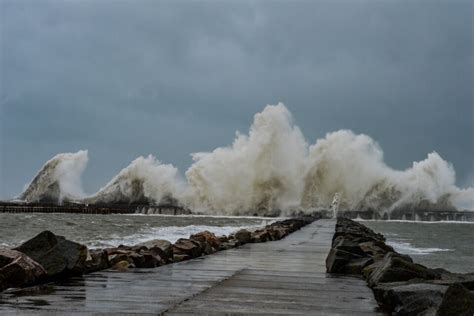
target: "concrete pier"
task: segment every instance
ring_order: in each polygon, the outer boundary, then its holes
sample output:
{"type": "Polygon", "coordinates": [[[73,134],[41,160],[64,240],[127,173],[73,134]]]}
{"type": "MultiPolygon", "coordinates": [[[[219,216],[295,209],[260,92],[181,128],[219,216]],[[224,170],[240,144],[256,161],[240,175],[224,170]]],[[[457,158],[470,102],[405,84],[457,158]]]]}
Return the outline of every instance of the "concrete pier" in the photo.
{"type": "Polygon", "coordinates": [[[54,284],[45,293],[4,294],[0,296],[0,314],[17,313],[47,314],[54,313],[73,313],[77,315],[95,313],[169,315],[204,314],[267,314],[334,315],[378,315],[376,302],[371,291],[362,279],[332,276],[325,273],[325,259],[328,254],[334,230],[335,220],[319,220],[279,241],[253,244],[247,244],[241,247],[180,263],[168,265],[153,269],[138,269],[133,272],[100,272],[54,284]]]}

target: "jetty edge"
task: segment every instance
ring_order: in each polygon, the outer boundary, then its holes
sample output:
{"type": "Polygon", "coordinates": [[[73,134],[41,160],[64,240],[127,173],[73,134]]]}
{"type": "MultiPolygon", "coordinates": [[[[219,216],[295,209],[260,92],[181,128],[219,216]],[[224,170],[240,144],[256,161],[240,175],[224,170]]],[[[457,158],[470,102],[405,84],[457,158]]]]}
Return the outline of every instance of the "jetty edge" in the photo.
{"type": "Polygon", "coordinates": [[[117,271],[125,271],[136,268],[153,268],[177,262],[188,260],[244,245],[248,243],[259,243],[281,239],[319,218],[314,216],[304,216],[275,222],[254,230],[241,229],[229,235],[217,236],[213,232],[203,231],[192,235],[188,238],[182,238],[173,243],[166,240],[151,240],[134,246],[122,245],[113,248],[95,249],[89,249],[84,245],[68,240],[49,231],[43,231],[31,239],[12,249],[0,246],[0,292],[14,293],[20,288],[29,287],[102,270],[111,269],[117,271]]]}
{"type": "Polygon", "coordinates": [[[392,315],[403,315],[470,316],[474,315],[474,273],[462,274],[452,273],[444,269],[436,268],[429,268],[414,262],[408,255],[400,254],[387,244],[384,236],[355,221],[343,217],[339,217],[336,224],[331,249],[326,259],[326,268],[328,273],[362,276],[367,282],[369,287],[373,290],[375,298],[382,310],[392,315]]]}

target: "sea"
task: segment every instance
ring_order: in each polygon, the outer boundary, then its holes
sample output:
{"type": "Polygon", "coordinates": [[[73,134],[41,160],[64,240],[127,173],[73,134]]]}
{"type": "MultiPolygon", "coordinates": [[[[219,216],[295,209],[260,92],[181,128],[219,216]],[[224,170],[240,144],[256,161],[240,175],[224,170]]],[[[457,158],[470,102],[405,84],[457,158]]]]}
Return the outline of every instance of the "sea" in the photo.
{"type": "Polygon", "coordinates": [[[474,222],[465,222],[447,221],[437,222],[415,221],[359,221],[363,224],[377,232],[381,233],[387,238],[387,243],[400,253],[406,254],[412,257],[414,262],[422,264],[431,268],[443,268],[452,272],[463,273],[474,273],[474,222]]]}
{"type": "Polygon", "coordinates": [[[252,229],[270,224],[279,218],[231,216],[173,215],[148,215],[132,214],[128,215],[114,214],[103,215],[99,214],[33,213],[0,213],[0,246],[13,247],[33,237],[44,230],[48,230],[58,235],[64,236],[68,239],[84,244],[91,248],[108,247],[115,247],[121,245],[133,245],[153,239],[163,239],[174,242],[180,238],[188,238],[191,234],[206,230],[210,231],[218,235],[227,235],[242,228],[252,229]]]}

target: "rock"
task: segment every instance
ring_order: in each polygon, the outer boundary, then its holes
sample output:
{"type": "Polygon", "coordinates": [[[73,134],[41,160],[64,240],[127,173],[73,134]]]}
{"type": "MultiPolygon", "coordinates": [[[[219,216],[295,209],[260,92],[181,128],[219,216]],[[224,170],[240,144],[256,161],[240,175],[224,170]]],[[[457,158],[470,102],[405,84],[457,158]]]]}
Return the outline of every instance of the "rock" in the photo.
{"type": "Polygon", "coordinates": [[[363,268],[373,262],[370,258],[363,259],[367,257],[366,253],[360,248],[359,244],[352,241],[343,236],[338,236],[333,242],[333,246],[326,259],[326,267],[328,273],[348,273],[352,274],[357,273],[361,273],[363,268]]]}
{"type": "Polygon", "coordinates": [[[173,257],[173,261],[175,262],[179,262],[191,259],[192,257],[188,255],[184,254],[174,254],[173,257]]]}
{"type": "Polygon", "coordinates": [[[288,231],[287,231],[282,227],[274,225],[268,228],[267,227],[267,232],[270,237],[271,240],[279,240],[286,236],[288,233],[288,231]]]}
{"type": "Polygon", "coordinates": [[[197,233],[190,236],[190,239],[198,241],[202,243],[207,243],[212,247],[216,249],[218,249],[220,245],[221,242],[220,242],[219,238],[215,237],[217,236],[211,232],[207,231],[204,231],[197,233]]]}
{"type": "Polygon", "coordinates": [[[326,259],[326,268],[328,273],[347,273],[347,265],[353,260],[364,258],[365,257],[340,249],[336,248],[332,248],[329,253],[326,259]]]}
{"type": "Polygon", "coordinates": [[[379,261],[375,261],[375,262],[364,267],[362,271],[362,274],[365,279],[368,280],[370,276],[376,268],[377,269],[381,264],[381,262],[379,261]]]}
{"type": "Polygon", "coordinates": [[[368,257],[364,257],[364,258],[353,259],[345,266],[344,273],[360,275],[365,267],[373,263],[373,259],[368,257]]]}
{"type": "Polygon", "coordinates": [[[387,282],[407,281],[415,278],[419,279],[432,280],[440,277],[439,276],[423,266],[409,261],[405,258],[395,253],[389,253],[380,261],[380,265],[377,266],[370,275],[368,279],[369,286],[373,287],[380,283],[387,282]]]}
{"type": "Polygon", "coordinates": [[[97,249],[95,250],[89,250],[87,258],[85,264],[85,272],[88,273],[106,269],[110,267],[110,262],[109,264],[108,256],[106,251],[101,249],[97,249]]]}
{"type": "MultiPolygon", "coordinates": [[[[154,248],[150,248],[147,252],[144,253],[148,253],[150,254],[156,258],[158,262],[158,266],[165,265],[165,264],[173,262],[173,257],[172,253],[171,255],[164,251],[159,247],[152,247],[154,248]]],[[[170,248],[171,250],[173,249],[171,248],[170,248]]]]}
{"type": "Polygon", "coordinates": [[[472,293],[461,284],[453,284],[448,287],[438,308],[436,315],[439,316],[470,316],[474,315],[474,294],[472,293]]]}
{"type": "Polygon", "coordinates": [[[194,258],[199,256],[202,254],[202,250],[200,244],[197,242],[189,239],[181,238],[176,241],[173,245],[173,258],[175,258],[175,255],[185,255],[189,257],[190,258],[194,258]]]}
{"type": "Polygon", "coordinates": [[[156,248],[160,249],[162,252],[160,256],[165,259],[168,260],[168,259],[173,257],[173,250],[172,243],[166,240],[156,239],[155,240],[151,240],[140,244],[138,245],[144,246],[148,248],[148,250],[155,249],[155,251],[159,251],[156,248]]]}
{"type": "Polygon", "coordinates": [[[113,265],[111,269],[113,270],[122,271],[126,271],[135,267],[133,263],[128,262],[130,261],[122,260],[124,261],[120,261],[113,265]]]}
{"type": "Polygon", "coordinates": [[[333,243],[333,248],[357,255],[359,257],[364,257],[368,255],[361,249],[361,248],[358,243],[341,236],[337,238],[336,238],[333,243]]]}
{"type": "Polygon", "coordinates": [[[159,264],[157,259],[152,255],[148,253],[140,253],[132,252],[127,256],[132,259],[133,263],[136,268],[154,268],[158,266],[159,264]]]}
{"type": "Polygon", "coordinates": [[[24,286],[38,283],[46,279],[47,273],[43,267],[28,256],[17,251],[4,248],[0,248],[0,292],[7,288],[24,286]]]}
{"type": "Polygon", "coordinates": [[[361,249],[365,254],[370,256],[377,260],[382,259],[387,253],[391,252],[395,252],[393,248],[391,246],[387,245],[383,242],[378,240],[372,240],[374,241],[370,241],[359,243],[359,246],[361,249]]]}
{"type": "Polygon", "coordinates": [[[244,229],[241,229],[234,233],[234,235],[235,239],[241,244],[245,244],[250,242],[251,240],[251,234],[248,230],[244,229]]]}
{"type": "Polygon", "coordinates": [[[229,241],[228,240],[228,237],[224,235],[218,237],[220,243],[225,242],[229,241]]]}
{"type": "Polygon", "coordinates": [[[44,231],[14,249],[27,255],[37,262],[42,265],[47,272],[49,277],[57,277],[82,274],[86,270],[85,263],[87,256],[87,247],[78,243],[68,240],[61,236],[58,236],[49,231],[44,231]]]}
{"type": "Polygon", "coordinates": [[[221,242],[219,249],[220,250],[226,250],[234,248],[238,246],[239,244],[240,243],[236,240],[234,239],[230,239],[226,242],[221,242]]]}
{"type": "Polygon", "coordinates": [[[220,242],[215,235],[207,231],[205,231],[190,236],[190,239],[196,242],[198,242],[204,254],[211,254],[217,251],[218,247],[219,249],[220,242]]]}
{"type": "Polygon", "coordinates": [[[265,229],[262,229],[252,232],[251,237],[252,242],[257,242],[255,243],[261,242],[265,242],[269,239],[269,235],[267,230],[265,229]]]}
{"type": "Polygon", "coordinates": [[[439,269],[433,269],[441,275],[439,280],[432,281],[436,284],[449,285],[454,284],[456,283],[461,285],[471,291],[474,291],[474,273],[461,274],[455,273],[447,273],[443,271],[439,271],[439,269]]]}
{"type": "Polygon", "coordinates": [[[108,259],[110,266],[113,266],[122,261],[126,261],[130,263],[133,263],[133,259],[131,258],[130,257],[128,252],[122,251],[124,252],[116,253],[108,255],[108,259]]]}
{"type": "Polygon", "coordinates": [[[133,263],[135,268],[153,268],[159,266],[164,265],[168,262],[172,261],[172,257],[167,256],[165,252],[156,244],[155,245],[151,244],[152,248],[148,249],[145,245],[139,245],[131,247],[122,246],[117,248],[109,248],[105,250],[108,254],[108,258],[110,265],[114,265],[121,261],[128,261],[129,263],[133,263]]]}
{"type": "Polygon", "coordinates": [[[396,282],[394,283],[388,283],[378,286],[373,289],[376,300],[383,305],[384,309],[395,315],[415,315],[433,313],[441,302],[444,294],[447,288],[446,286],[414,282],[415,283],[405,282],[396,282]]]}

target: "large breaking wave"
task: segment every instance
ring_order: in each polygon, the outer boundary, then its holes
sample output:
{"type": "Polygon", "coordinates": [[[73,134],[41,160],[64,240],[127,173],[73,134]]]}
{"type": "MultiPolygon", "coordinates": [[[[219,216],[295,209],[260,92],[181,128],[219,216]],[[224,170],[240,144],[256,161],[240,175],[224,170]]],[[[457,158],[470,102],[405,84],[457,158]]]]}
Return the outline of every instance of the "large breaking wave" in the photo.
{"type": "Polygon", "coordinates": [[[341,130],[327,134],[325,138],[317,140],[314,145],[309,145],[298,127],[294,124],[291,114],[282,103],[268,106],[260,113],[256,114],[248,135],[238,133],[231,146],[218,148],[211,152],[192,154],[194,162],[185,174],[185,179],[180,178],[178,171],[174,166],[161,163],[152,156],[137,158],[94,195],[85,197],[80,186],[80,176],[87,163],[87,151],[57,155],[45,165],[19,198],[30,202],[74,200],[89,203],[140,203],[163,204],[175,203],[204,213],[223,214],[265,214],[298,210],[307,211],[329,207],[336,193],[340,196],[340,209],[375,210],[386,213],[398,208],[419,208],[433,210],[457,209],[464,210],[474,210],[474,188],[460,189],[455,186],[455,172],[453,166],[444,160],[435,152],[430,153],[425,160],[413,163],[413,167],[402,171],[392,169],[384,163],[382,148],[368,135],[357,135],[348,130],[341,130]]]}

